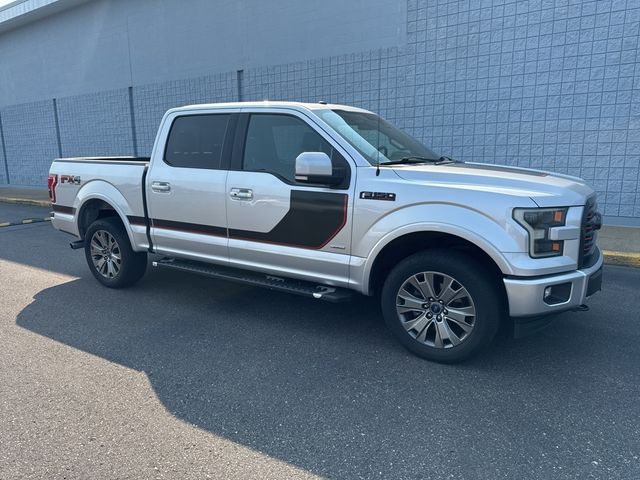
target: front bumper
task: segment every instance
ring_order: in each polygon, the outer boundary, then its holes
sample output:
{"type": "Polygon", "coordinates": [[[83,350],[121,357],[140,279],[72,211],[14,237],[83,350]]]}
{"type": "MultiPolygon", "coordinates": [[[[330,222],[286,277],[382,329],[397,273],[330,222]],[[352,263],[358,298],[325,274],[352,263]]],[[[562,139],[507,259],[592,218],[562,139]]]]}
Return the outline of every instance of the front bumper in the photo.
{"type": "Polygon", "coordinates": [[[509,312],[511,317],[524,317],[545,315],[573,309],[583,304],[585,300],[600,290],[600,286],[602,274],[603,256],[598,249],[598,259],[594,265],[588,268],[564,273],[531,278],[504,278],[504,282],[509,304],[509,312]],[[556,286],[561,286],[569,292],[567,298],[551,304],[545,302],[545,288],[556,286]]]}

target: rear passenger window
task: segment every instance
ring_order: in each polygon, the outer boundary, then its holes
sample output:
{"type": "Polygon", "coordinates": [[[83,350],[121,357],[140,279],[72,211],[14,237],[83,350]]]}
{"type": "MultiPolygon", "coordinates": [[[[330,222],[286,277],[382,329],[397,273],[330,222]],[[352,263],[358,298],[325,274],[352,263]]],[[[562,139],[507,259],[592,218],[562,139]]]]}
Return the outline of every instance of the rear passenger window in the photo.
{"type": "Polygon", "coordinates": [[[209,169],[220,169],[221,163],[223,146],[230,115],[226,114],[214,114],[210,115],[194,115],[177,117],[173,123],[168,137],[164,160],[168,164],[175,167],[209,169]]]}

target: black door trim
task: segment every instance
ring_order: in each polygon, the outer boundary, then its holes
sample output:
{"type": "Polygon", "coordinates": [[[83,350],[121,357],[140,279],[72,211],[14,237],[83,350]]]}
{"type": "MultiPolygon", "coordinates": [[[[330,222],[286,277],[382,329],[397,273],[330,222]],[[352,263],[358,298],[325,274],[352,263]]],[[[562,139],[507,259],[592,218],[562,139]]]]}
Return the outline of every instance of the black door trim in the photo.
{"type": "MultiPolygon", "coordinates": [[[[344,193],[324,192],[301,190],[291,190],[290,209],[276,226],[268,232],[258,232],[249,230],[229,229],[219,226],[198,224],[153,218],[149,221],[154,228],[172,230],[233,239],[311,249],[322,249],[343,229],[347,222],[348,202],[348,194],[344,193]]],[[[145,226],[145,217],[129,216],[127,218],[131,225],[145,226]]]]}
{"type": "Polygon", "coordinates": [[[236,229],[229,229],[229,238],[234,239],[313,249],[322,249],[342,230],[347,221],[348,195],[343,193],[324,192],[301,190],[291,190],[290,209],[278,224],[270,232],[259,232],[236,229]]]}

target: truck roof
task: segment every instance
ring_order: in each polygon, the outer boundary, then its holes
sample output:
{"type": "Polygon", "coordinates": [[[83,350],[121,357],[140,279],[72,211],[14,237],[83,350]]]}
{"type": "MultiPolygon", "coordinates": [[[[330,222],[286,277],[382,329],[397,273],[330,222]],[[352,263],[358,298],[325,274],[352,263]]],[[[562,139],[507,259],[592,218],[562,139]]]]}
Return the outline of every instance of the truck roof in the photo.
{"type": "Polygon", "coordinates": [[[335,109],[370,113],[368,110],[352,106],[337,104],[331,104],[323,102],[313,103],[282,101],[275,101],[265,100],[263,101],[231,102],[201,104],[187,105],[170,109],[168,112],[187,111],[202,109],[225,108],[263,108],[284,107],[299,110],[304,110],[335,109]]]}

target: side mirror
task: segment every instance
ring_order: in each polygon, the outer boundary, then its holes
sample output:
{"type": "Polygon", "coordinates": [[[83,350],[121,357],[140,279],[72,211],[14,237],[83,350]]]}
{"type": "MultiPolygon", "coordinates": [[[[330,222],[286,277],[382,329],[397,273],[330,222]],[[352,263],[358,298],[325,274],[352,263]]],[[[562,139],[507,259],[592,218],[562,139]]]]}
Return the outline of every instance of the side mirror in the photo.
{"type": "Polygon", "coordinates": [[[303,152],[296,158],[295,165],[295,179],[300,182],[316,184],[332,185],[336,185],[340,183],[342,179],[333,175],[332,161],[326,153],[322,152],[303,152]]]}

